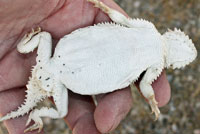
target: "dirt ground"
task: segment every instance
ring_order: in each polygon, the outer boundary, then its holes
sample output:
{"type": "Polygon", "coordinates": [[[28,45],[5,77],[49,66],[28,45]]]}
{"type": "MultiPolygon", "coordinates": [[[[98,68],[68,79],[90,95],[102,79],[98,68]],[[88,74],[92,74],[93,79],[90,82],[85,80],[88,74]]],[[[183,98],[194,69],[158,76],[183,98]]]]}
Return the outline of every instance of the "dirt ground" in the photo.
{"type": "MultiPolygon", "coordinates": [[[[158,121],[154,122],[153,120],[153,116],[149,114],[150,112],[150,108],[137,91],[133,89],[133,95],[134,99],[133,103],[133,107],[128,116],[124,119],[116,130],[111,133],[114,134],[200,134],[200,76],[200,58],[198,54],[197,59],[191,64],[183,69],[179,70],[167,70],[167,76],[172,88],[171,99],[169,103],[165,107],[161,108],[161,116],[158,121]]],[[[164,33],[168,28],[172,29],[175,27],[179,28],[189,35],[195,44],[200,53],[200,10],[200,0],[116,0],[117,3],[128,13],[130,17],[135,18],[143,18],[153,22],[158,29],[159,32],[164,33]]],[[[48,134],[68,134],[72,133],[67,129],[67,127],[62,120],[57,120],[45,119],[45,132],[48,134]]],[[[0,126],[0,134],[7,134],[6,130],[2,124],[0,126]]]]}

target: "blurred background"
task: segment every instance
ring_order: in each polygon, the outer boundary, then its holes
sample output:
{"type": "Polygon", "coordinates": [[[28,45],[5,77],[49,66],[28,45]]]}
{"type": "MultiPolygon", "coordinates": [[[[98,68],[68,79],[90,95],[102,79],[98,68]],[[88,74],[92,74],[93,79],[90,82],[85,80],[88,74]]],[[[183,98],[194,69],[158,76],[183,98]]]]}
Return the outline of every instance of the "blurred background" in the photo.
{"type": "MultiPolygon", "coordinates": [[[[183,69],[179,70],[167,70],[167,76],[172,88],[172,96],[170,101],[167,105],[160,109],[162,113],[158,121],[154,122],[153,120],[154,116],[150,115],[150,110],[149,106],[140,95],[135,88],[131,89],[133,90],[132,94],[134,99],[133,103],[133,107],[126,118],[122,121],[118,128],[110,134],[200,134],[200,60],[198,55],[197,59],[191,64],[183,69]]],[[[148,20],[154,23],[157,28],[159,32],[164,33],[168,28],[173,29],[175,27],[179,28],[185,32],[192,39],[196,46],[196,47],[200,53],[200,0],[115,0],[128,14],[131,18],[143,18],[148,20]]],[[[70,130],[66,129],[66,126],[62,120],[53,120],[46,118],[44,119],[45,123],[45,134],[71,134],[70,130]]],[[[0,124],[0,134],[8,134],[3,124],[0,124]]]]}

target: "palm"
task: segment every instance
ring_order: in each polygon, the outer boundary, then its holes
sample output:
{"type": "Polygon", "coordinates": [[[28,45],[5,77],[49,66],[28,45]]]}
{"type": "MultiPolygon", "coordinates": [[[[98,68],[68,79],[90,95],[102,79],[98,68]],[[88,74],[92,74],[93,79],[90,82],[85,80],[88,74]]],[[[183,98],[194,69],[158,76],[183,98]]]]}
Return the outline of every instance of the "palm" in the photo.
{"type": "MultiPolygon", "coordinates": [[[[16,41],[21,38],[22,34],[20,34],[24,28],[26,32],[35,25],[39,25],[46,31],[50,32],[55,40],[56,40],[78,28],[88,26],[100,22],[110,20],[107,16],[97,10],[90,4],[88,4],[86,0],[78,0],[56,1],[47,3],[39,1],[35,1],[32,3],[28,3],[24,0],[24,2],[15,0],[16,4],[15,10],[8,8],[12,11],[3,10],[2,14],[7,14],[6,16],[2,16],[0,11],[0,20],[6,20],[4,21],[0,21],[0,26],[3,30],[0,33],[1,42],[0,43],[0,87],[0,113],[4,115],[10,111],[13,110],[23,102],[25,93],[24,92],[26,83],[30,74],[31,67],[35,62],[35,53],[24,55],[19,54],[16,50],[16,41]],[[23,3],[25,8],[21,13],[14,10],[20,11],[23,3]],[[8,23],[7,27],[3,26],[8,23]],[[13,20],[12,23],[8,21],[13,20]]],[[[121,90],[98,98],[99,105],[96,108],[92,100],[89,96],[81,96],[76,94],[70,93],[70,99],[69,112],[66,121],[73,130],[75,134],[84,133],[99,133],[95,126],[95,122],[98,129],[102,132],[108,132],[116,127],[122,118],[126,115],[130,108],[132,101],[129,88],[125,90],[121,90]],[[114,120],[116,116],[121,117],[116,121],[114,120]],[[113,104],[117,105],[119,107],[113,107],[113,104]],[[124,113],[120,116],[118,116],[119,113],[124,113]],[[116,97],[119,101],[115,102],[116,97]],[[91,129],[84,129],[89,127],[91,129]]],[[[25,123],[27,116],[16,119],[7,121],[7,127],[10,133],[23,133],[25,123]]],[[[154,86],[163,87],[162,94],[169,93],[169,86],[164,75],[154,86]]],[[[162,99],[158,96],[159,101],[161,106],[168,101],[169,95],[162,99]]],[[[111,1],[106,1],[104,2],[116,9],[121,10],[120,8],[111,1]]],[[[1,2],[4,4],[8,4],[10,2],[6,3],[1,2]]],[[[158,94],[162,93],[158,91],[158,94]]]]}

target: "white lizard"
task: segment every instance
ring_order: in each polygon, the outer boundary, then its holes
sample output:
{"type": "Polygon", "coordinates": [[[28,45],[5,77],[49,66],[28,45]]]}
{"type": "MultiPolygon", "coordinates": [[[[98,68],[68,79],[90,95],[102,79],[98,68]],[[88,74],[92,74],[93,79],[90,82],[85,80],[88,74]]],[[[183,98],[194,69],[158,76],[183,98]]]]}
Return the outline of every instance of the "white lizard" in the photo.
{"type": "Polygon", "coordinates": [[[25,35],[19,43],[17,48],[20,53],[27,53],[31,52],[38,47],[36,61],[37,62],[32,71],[32,75],[27,85],[27,93],[25,102],[19,107],[17,111],[13,111],[0,118],[0,121],[2,121],[21,116],[31,111],[26,125],[29,125],[30,121],[32,120],[36,123],[26,129],[25,132],[39,129],[39,133],[43,127],[43,123],[41,117],[62,118],[67,115],[68,109],[68,89],[76,93],[84,95],[94,95],[102,93],[106,93],[125,88],[138,79],[141,73],[145,72],[139,85],[142,94],[148,101],[157,119],[159,116],[160,112],[158,108],[153,89],[151,85],[154,80],[159,76],[164,68],[172,67],[173,69],[183,67],[193,61],[197,55],[197,51],[189,37],[179,30],[169,31],[162,35],[160,34],[152,23],[141,19],[130,19],[115,10],[108,7],[97,0],[87,0],[90,2],[94,3],[96,7],[107,13],[114,23],[104,23],[76,30],[70,34],[64,36],[57,44],[54,55],[52,57],[52,41],[50,33],[43,31],[42,33],[40,27],[37,30],[25,35]],[[33,109],[37,104],[37,103],[52,95],[57,109],[44,107],[40,109],[33,109]]]}

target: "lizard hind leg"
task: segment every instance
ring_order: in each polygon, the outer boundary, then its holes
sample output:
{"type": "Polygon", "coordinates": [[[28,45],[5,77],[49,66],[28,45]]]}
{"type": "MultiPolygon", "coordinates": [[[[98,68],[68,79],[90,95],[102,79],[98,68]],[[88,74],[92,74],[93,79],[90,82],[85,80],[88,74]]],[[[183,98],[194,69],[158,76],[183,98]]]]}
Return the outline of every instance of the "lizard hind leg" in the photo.
{"type": "Polygon", "coordinates": [[[34,124],[26,129],[24,132],[26,132],[38,129],[38,133],[39,132],[42,130],[43,126],[42,117],[49,117],[54,119],[61,118],[62,118],[67,115],[68,109],[68,93],[66,88],[62,85],[57,83],[55,87],[55,91],[53,91],[53,97],[56,107],[56,109],[53,108],[43,107],[40,109],[35,109],[30,113],[29,118],[26,123],[26,126],[28,126],[33,119],[34,123],[34,124]]]}

